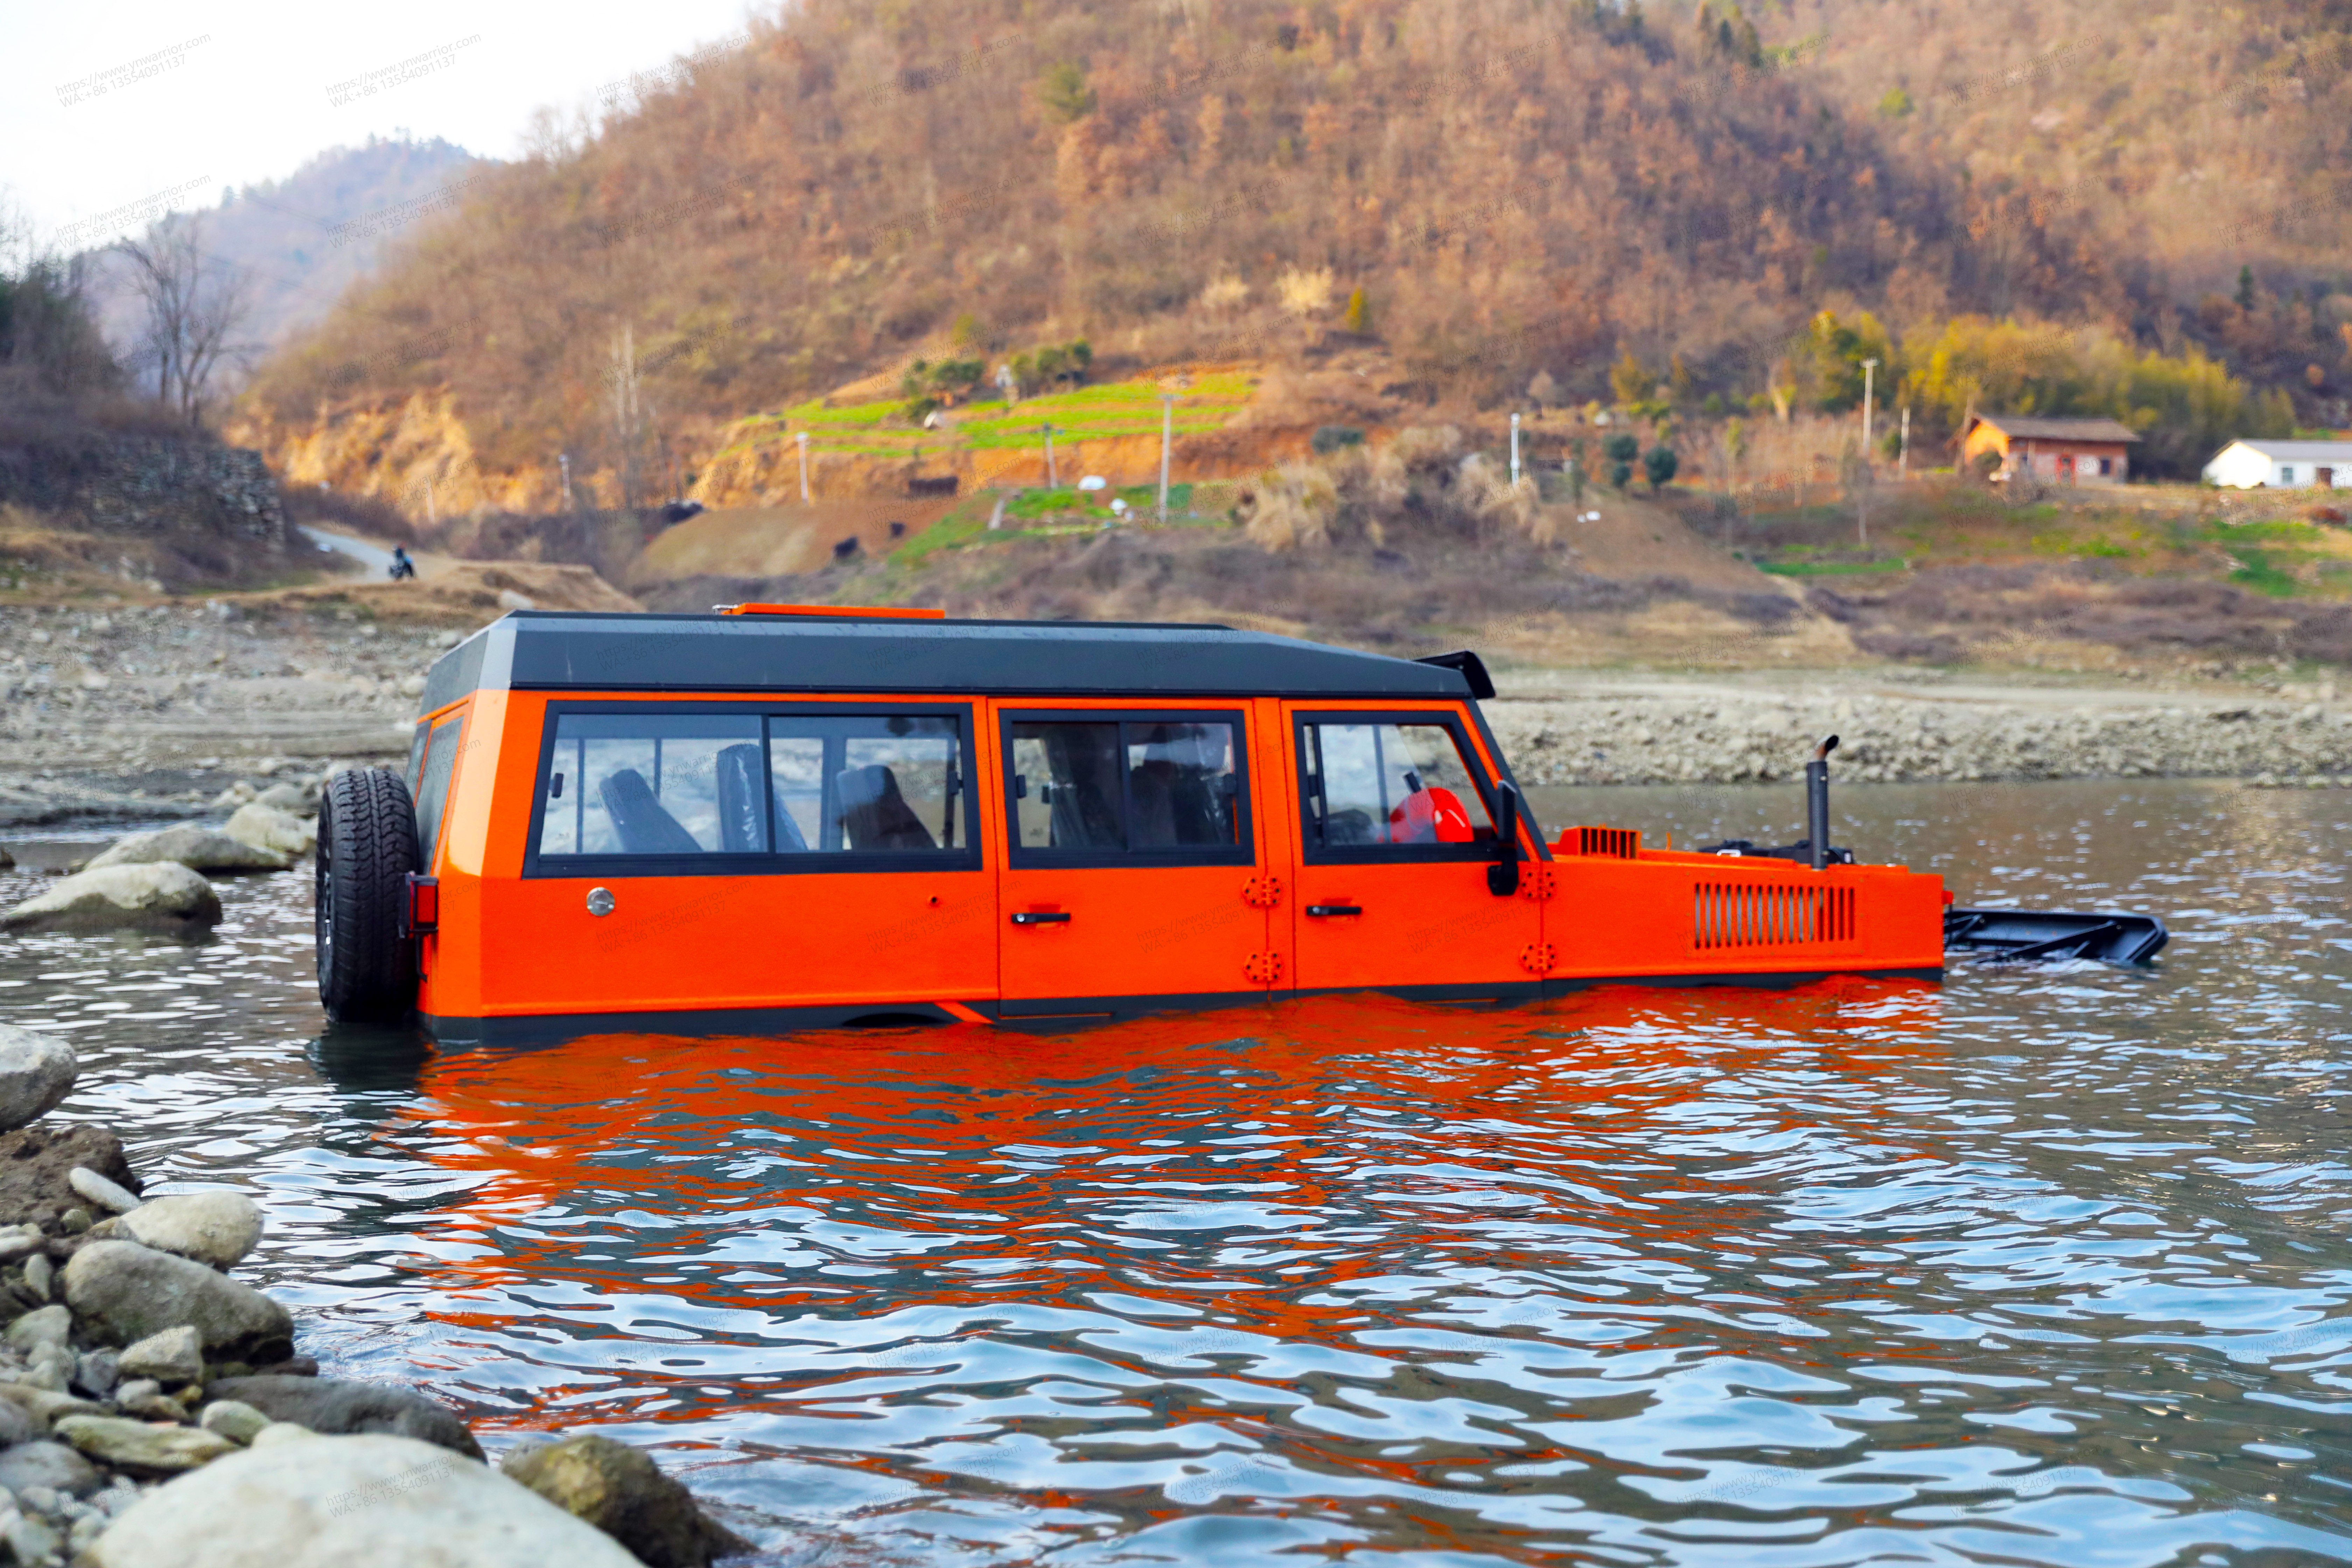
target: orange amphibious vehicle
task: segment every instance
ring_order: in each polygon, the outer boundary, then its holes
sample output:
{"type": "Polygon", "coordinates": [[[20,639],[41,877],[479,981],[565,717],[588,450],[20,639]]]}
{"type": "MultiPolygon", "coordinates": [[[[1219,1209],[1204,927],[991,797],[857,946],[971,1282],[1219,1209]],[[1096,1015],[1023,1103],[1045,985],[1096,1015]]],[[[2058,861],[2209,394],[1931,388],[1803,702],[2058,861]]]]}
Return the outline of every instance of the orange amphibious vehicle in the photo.
{"type": "Polygon", "coordinates": [[[320,994],[335,1017],[416,1017],[437,1040],[498,1043],[617,1029],[726,1034],[877,1022],[1083,1020],[1354,989],[1471,1003],[1514,1003],[1600,983],[1786,984],[1838,973],[1941,977],[1947,899],[1939,879],[1829,851],[1823,805],[1811,841],[1790,850],[1658,851],[1627,829],[1576,826],[1545,840],[1478,706],[1494,690],[1475,654],[1411,661],[1218,626],[949,620],[935,614],[747,605],[711,615],[510,614],[434,665],[408,769],[339,773],[321,814],[318,910],[320,994]]]}

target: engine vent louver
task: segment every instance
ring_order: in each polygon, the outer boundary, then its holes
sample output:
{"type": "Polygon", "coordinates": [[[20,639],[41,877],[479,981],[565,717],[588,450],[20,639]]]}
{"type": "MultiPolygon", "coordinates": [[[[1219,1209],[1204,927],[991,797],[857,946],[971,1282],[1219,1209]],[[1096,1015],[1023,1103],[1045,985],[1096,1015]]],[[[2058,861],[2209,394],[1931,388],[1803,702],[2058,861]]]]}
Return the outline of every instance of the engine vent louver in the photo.
{"type": "Polygon", "coordinates": [[[1566,828],[1555,847],[1558,852],[1570,855],[1632,859],[1638,858],[1641,837],[1637,831],[1594,826],[1566,828]]]}
{"type": "Polygon", "coordinates": [[[1695,889],[1695,945],[1701,950],[1843,942],[1853,941],[1855,931],[1855,890],[1850,888],[1746,882],[1698,883],[1695,889]]]}

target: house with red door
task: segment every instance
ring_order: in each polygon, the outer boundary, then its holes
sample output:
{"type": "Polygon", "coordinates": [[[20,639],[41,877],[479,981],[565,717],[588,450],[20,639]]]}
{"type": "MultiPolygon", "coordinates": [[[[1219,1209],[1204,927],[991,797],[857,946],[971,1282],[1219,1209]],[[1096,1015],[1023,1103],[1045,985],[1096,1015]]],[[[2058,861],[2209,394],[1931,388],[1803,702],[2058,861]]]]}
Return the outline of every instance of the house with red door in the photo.
{"type": "Polygon", "coordinates": [[[1963,463],[1972,467],[1981,453],[1993,452],[2000,460],[1990,477],[1996,480],[2023,478],[2061,484],[2122,484],[2129,476],[2128,448],[2140,438],[2126,426],[2113,419],[1997,415],[1976,415],[1964,434],[1963,463]]]}

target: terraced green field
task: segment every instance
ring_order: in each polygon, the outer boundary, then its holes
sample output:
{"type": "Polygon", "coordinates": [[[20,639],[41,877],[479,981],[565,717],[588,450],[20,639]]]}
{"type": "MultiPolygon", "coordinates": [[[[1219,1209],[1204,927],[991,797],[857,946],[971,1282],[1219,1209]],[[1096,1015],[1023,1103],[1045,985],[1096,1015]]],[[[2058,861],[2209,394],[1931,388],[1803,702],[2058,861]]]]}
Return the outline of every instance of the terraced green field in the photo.
{"type": "MultiPolygon", "coordinates": [[[[1161,387],[1156,379],[1137,379],[1034,395],[1012,405],[992,397],[946,411],[940,428],[925,430],[904,420],[905,400],[897,398],[832,407],[820,399],[750,418],[738,425],[735,440],[716,455],[721,458],[808,434],[812,452],[890,457],[970,450],[1043,447],[1043,426],[1050,424],[1057,444],[1156,435],[1162,426],[1161,387]]],[[[1250,399],[1255,383],[1243,372],[1203,374],[1179,394],[1173,425],[1180,435],[1220,430],[1250,399]]]]}

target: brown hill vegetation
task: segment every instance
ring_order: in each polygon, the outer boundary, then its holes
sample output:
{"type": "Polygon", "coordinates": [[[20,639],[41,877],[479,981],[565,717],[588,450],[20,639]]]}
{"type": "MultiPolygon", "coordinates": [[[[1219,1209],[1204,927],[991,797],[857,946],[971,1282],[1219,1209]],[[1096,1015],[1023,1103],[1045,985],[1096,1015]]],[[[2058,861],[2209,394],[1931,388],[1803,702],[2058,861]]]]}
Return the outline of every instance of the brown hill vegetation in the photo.
{"type": "Polygon", "coordinates": [[[1890,149],[1878,121],[1828,94],[1790,26],[1780,50],[1703,38],[1685,12],[1517,0],[1482,7],[1379,0],[1340,7],[1202,3],[1013,8],[996,0],[952,0],[910,11],[817,0],[592,136],[562,138],[473,187],[472,201],[261,376],[254,398],[260,439],[351,404],[383,409],[456,388],[474,462],[489,474],[546,468],[559,449],[600,467],[635,460],[608,391],[616,334],[629,328],[647,425],[690,450],[718,420],[835,386],[956,337],[985,354],[1087,335],[1102,371],[1235,351],[1284,359],[1328,333],[1385,345],[1405,386],[1427,397],[1517,390],[1543,370],[1570,395],[1600,395],[1620,351],[1728,394],[1758,391],[1780,344],[1827,300],[1912,310],[2017,309],[2071,318],[2130,316],[2133,287],[2092,237],[2022,223],[1987,248],[1985,200],[1939,165],[1890,149]]]}

